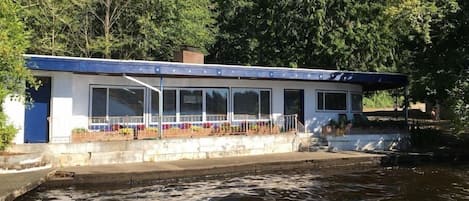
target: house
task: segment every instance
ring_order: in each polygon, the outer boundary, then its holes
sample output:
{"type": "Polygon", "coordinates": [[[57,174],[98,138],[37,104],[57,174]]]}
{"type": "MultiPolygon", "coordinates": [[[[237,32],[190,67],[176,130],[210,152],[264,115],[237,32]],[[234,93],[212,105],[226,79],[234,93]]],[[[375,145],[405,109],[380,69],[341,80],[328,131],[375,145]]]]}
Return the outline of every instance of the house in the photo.
{"type": "Polygon", "coordinates": [[[225,125],[231,128],[230,132],[246,132],[254,126],[268,125],[271,129],[263,132],[287,132],[291,129],[315,135],[319,135],[322,126],[340,115],[344,115],[351,119],[355,114],[362,114],[362,94],[366,91],[390,89],[404,87],[408,84],[407,76],[400,74],[339,71],[332,70],[283,68],[209,64],[203,64],[203,54],[179,54],[181,62],[169,62],[103,59],[34,55],[26,55],[27,66],[42,83],[38,91],[28,90],[34,102],[30,107],[13,100],[7,100],[4,107],[10,121],[20,129],[13,143],[17,144],[28,143],[73,143],[72,132],[98,133],[102,131],[112,132],[120,129],[129,128],[128,132],[134,133],[149,128],[158,133],[156,137],[165,137],[171,134],[170,128],[184,129],[192,127],[191,132],[198,129],[213,128],[205,134],[214,133],[213,129],[222,129],[225,125]],[[187,60],[199,63],[184,63],[187,60]]]}

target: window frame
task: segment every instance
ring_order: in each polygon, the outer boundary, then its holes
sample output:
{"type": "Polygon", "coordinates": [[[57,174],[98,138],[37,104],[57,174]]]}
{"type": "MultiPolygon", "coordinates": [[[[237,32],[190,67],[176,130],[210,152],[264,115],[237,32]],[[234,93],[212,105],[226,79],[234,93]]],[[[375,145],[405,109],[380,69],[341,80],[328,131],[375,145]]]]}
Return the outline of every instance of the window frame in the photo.
{"type": "MultiPolygon", "coordinates": [[[[90,125],[108,125],[109,123],[110,118],[112,118],[109,114],[109,89],[125,89],[123,88],[132,89],[139,89],[143,90],[143,112],[141,117],[143,121],[139,122],[133,122],[127,123],[125,124],[134,125],[145,124],[146,120],[146,111],[147,113],[145,99],[146,101],[147,93],[145,87],[130,85],[103,85],[91,84],[93,85],[89,85],[89,97],[88,118],[91,118],[90,123],[90,125]],[[106,89],[106,114],[104,117],[105,122],[94,123],[92,120],[94,118],[92,113],[93,109],[93,89],[95,89],[96,88],[102,88],[106,89]]],[[[138,117],[140,116],[136,116],[134,117],[138,117]]]]}
{"type": "MultiPolygon", "coordinates": [[[[168,88],[164,88],[164,90],[175,90],[176,92],[176,121],[172,122],[173,121],[163,121],[163,123],[173,123],[177,124],[182,123],[196,123],[211,122],[215,123],[222,122],[228,122],[229,120],[229,116],[230,112],[229,108],[230,104],[230,88],[226,87],[166,87],[168,88]],[[200,121],[181,121],[180,94],[181,89],[182,90],[201,90],[202,92],[202,120],[200,121]],[[226,96],[226,112],[226,120],[211,121],[207,121],[206,106],[206,91],[212,89],[225,89],[227,93],[226,96]]],[[[157,121],[158,122],[153,121],[153,116],[151,112],[152,110],[152,96],[150,93],[148,100],[149,101],[148,106],[149,116],[149,121],[148,123],[152,125],[160,123],[157,121]]],[[[153,93],[157,93],[155,92],[150,92],[153,93]]]]}
{"type": "Polygon", "coordinates": [[[349,95],[348,91],[342,90],[331,90],[317,89],[315,92],[316,107],[315,105],[316,112],[321,113],[330,113],[347,112],[349,109],[349,95]],[[326,109],[326,93],[340,93],[345,94],[345,107],[347,107],[343,110],[336,110],[326,109]],[[323,109],[319,109],[319,103],[318,101],[319,93],[323,93],[323,99],[322,101],[323,105],[323,109]]]}
{"type": "Polygon", "coordinates": [[[234,87],[230,89],[231,93],[230,97],[231,101],[231,121],[234,122],[252,121],[253,122],[262,121],[266,121],[271,120],[272,116],[272,89],[270,88],[262,88],[242,87],[234,87]],[[258,99],[259,103],[258,110],[257,119],[235,119],[234,102],[234,93],[242,89],[246,90],[250,90],[258,92],[258,99]],[[261,91],[268,91],[269,93],[269,118],[262,118],[261,109],[262,109],[261,100],[261,91]]]}
{"type": "Polygon", "coordinates": [[[363,112],[363,93],[361,92],[356,91],[352,91],[348,94],[350,94],[350,111],[355,113],[359,112],[363,112]],[[352,96],[354,95],[360,95],[361,97],[361,102],[360,109],[358,110],[354,110],[353,107],[353,100],[352,96]]]}

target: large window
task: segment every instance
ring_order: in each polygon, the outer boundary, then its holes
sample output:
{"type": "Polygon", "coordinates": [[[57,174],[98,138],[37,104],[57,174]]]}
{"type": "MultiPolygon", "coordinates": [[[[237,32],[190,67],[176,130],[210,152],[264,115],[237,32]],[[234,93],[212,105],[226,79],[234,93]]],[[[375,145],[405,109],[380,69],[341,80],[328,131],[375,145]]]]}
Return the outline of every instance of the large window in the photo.
{"type": "Polygon", "coordinates": [[[103,122],[107,118],[118,123],[122,120],[123,121],[138,123],[143,122],[144,100],[144,90],[137,88],[92,88],[91,114],[94,123],[98,123],[103,122]]]}
{"type": "MultiPolygon", "coordinates": [[[[163,93],[163,122],[175,122],[176,120],[176,90],[164,90],[163,93]]],[[[159,113],[159,94],[156,92],[152,91],[151,94],[151,112],[152,120],[153,122],[157,122],[160,120],[158,119],[159,113]]]]}
{"type": "Polygon", "coordinates": [[[270,115],[270,91],[266,90],[252,89],[233,89],[233,112],[235,120],[254,119],[267,119],[270,115]]]}
{"type": "Polygon", "coordinates": [[[320,91],[318,92],[317,93],[317,104],[318,102],[317,109],[320,110],[339,110],[344,111],[342,110],[347,110],[347,93],[345,92],[326,92],[320,91]]]}
{"type": "MultiPolygon", "coordinates": [[[[182,89],[172,89],[164,90],[163,111],[163,122],[178,122],[176,115],[179,111],[179,122],[199,122],[204,120],[206,121],[227,121],[228,89],[223,88],[215,89],[217,88],[197,89],[180,88],[182,89]],[[206,118],[204,119],[203,114],[204,110],[206,114],[206,118]],[[177,101],[177,96],[180,98],[177,101]]],[[[151,92],[151,106],[152,122],[158,122],[158,114],[159,101],[157,92],[151,92]]]]}
{"type": "Polygon", "coordinates": [[[352,106],[351,104],[352,108],[352,111],[362,111],[362,95],[360,94],[356,94],[352,93],[351,96],[352,106]]]}
{"type": "Polygon", "coordinates": [[[202,105],[203,103],[202,98],[202,90],[191,90],[183,89],[185,90],[180,90],[180,121],[202,121],[202,115],[203,109],[202,105]]]}
{"type": "Polygon", "coordinates": [[[227,114],[228,98],[227,100],[228,94],[228,89],[206,89],[205,94],[206,92],[206,120],[209,121],[222,121],[227,120],[227,114]]]}

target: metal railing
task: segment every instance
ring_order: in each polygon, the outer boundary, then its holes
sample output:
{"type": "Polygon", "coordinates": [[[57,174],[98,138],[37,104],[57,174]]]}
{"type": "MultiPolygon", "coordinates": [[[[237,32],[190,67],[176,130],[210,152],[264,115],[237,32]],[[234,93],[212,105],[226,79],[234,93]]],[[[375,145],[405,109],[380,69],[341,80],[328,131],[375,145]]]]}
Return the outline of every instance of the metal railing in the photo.
{"type": "MultiPolygon", "coordinates": [[[[206,115],[205,118],[211,120],[202,122],[203,115],[193,115],[167,116],[163,116],[162,131],[162,137],[166,138],[175,137],[219,136],[226,135],[242,135],[265,134],[296,133],[300,124],[296,115],[283,115],[266,119],[253,119],[252,117],[240,118],[232,121],[228,121],[228,115],[206,115]],[[179,117],[179,122],[170,122],[167,120],[177,120],[179,117]]],[[[153,138],[154,139],[159,138],[159,116],[152,116],[150,122],[145,124],[143,117],[128,116],[124,117],[94,117],[89,119],[89,124],[88,128],[75,128],[72,132],[72,142],[95,141],[127,140],[153,138]]]]}

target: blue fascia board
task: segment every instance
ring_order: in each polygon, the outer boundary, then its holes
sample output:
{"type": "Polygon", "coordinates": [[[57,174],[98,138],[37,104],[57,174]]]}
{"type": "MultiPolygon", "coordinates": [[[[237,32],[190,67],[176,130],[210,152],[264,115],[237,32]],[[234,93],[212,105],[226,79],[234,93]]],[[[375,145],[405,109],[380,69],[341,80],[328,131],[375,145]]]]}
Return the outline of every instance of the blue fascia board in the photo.
{"type": "Polygon", "coordinates": [[[172,62],[139,61],[129,60],[94,59],[86,58],[50,56],[34,55],[25,55],[27,67],[33,70],[55,71],[79,73],[104,74],[125,74],[151,76],[179,76],[202,77],[229,78],[265,79],[272,80],[290,80],[313,81],[323,81],[360,84],[364,86],[365,90],[374,90],[403,87],[408,84],[407,76],[401,74],[387,73],[375,73],[344,71],[340,71],[313,69],[297,69],[274,67],[257,67],[233,65],[203,64],[192,64],[172,62]]]}

